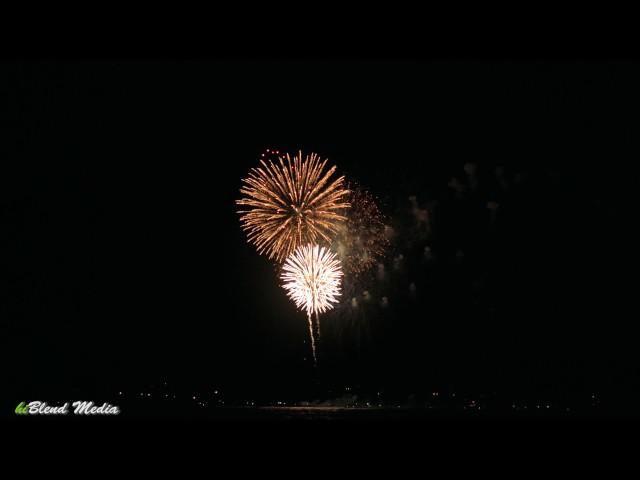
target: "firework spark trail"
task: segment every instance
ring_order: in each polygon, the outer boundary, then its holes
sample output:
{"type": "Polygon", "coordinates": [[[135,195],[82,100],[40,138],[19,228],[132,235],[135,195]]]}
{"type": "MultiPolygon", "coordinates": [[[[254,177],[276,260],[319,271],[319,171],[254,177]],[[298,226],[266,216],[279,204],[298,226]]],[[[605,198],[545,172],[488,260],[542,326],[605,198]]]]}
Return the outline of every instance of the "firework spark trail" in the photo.
{"type": "Polygon", "coordinates": [[[310,244],[298,248],[285,261],[280,278],[283,282],[282,286],[287,291],[287,295],[293,300],[297,308],[306,311],[309,324],[314,361],[317,365],[317,360],[313,326],[312,315],[316,314],[318,334],[319,337],[319,314],[333,308],[333,304],[338,302],[338,298],[341,294],[340,287],[342,275],[341,265],[335,254],[329,250],[319,246],[310,244]]]}
{"type": "Polygon", "coordinates": [[[315,341],[313,327],[313,323],[312,318],[310,314],[307,315],[308,318],[308,322],[311,341],[312,353],[313,355],[314,365],[317,365],[317,359],[315,341]]]}
{"type": "Polygon", "coordinates": [[[284,156],[278,156],[278,163],[261,161],[262,167],[253,168],[240,191],[245,197],[235,202],[239,205],[251,208],[247,210],[240,210],[240,219],[249,241],[255,245],[259,254],[264,254],[281,264],[296,248],[304,244],[330,243],[339,225],[347,219],[340,212],[350,206],[343,198],[349,193],[344,187],[344,177],[330,180],[336,169],[335,165],[325,172],[327,162],[314,153],[304,156],[300,151],[292,160],[288,153],[284,156]]]}

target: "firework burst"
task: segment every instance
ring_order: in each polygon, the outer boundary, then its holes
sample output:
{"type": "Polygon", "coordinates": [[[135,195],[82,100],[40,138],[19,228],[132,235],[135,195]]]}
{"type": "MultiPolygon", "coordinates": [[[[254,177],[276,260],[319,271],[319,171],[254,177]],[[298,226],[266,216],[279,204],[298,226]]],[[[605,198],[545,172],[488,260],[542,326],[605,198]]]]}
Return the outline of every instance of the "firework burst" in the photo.
{"type": "Polygon", "coordinates": [[[244,184],[240,191],[245,197],[235,202],[250,209],[239,211],[241,223],[248,236],[248,241],[255,245],[259,254],[266,254],[269,258],[281,263],[301,245],[325,243],[328,245],[339,226],[346,218],[340,213],[350,205],[344,200],[349,191],[344,188],[344,177],[332,179],[336,166],[325,170],[327,162],[314,153],[303,157],[301,150],[293,159],[288,155],[277,155],[278,162],[260,160],[261,166],[251,170],[249,177],[243,180],[244,184]]]}
{"type": "Polygon", "coordinates": [[[319,314],[333,308],[333,304],[338,302],[342,273],[340,262],[334,253],[329,250],[319,246],[309,244],[298,248],[287,259],[282,268],[281,280],[283,281],[283,287],[299,309],[306,311],[308,319],[314,360],[316,362],[316,352],[312,314],[316,315],[317,330],[319,335],[319,314]]]}
{"type": "Polygon", "coordinates": [[[347,200],[350,205],[346,221],[339,226],[331,246],[333,250],[337,252],[345,273],[355,279],[375,266],[384,255],[390,244],[385,223],[385,218],[380,211],[373,196],[358,186],[350,186],[347,200]]]}

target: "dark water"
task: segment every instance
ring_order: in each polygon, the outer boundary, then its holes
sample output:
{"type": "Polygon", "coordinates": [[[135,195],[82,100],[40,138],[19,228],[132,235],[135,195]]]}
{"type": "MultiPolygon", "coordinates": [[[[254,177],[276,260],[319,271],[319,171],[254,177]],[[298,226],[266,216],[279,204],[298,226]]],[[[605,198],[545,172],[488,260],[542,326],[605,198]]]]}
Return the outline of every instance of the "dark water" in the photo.
{"type": "Polygon", "coordinates": [[[559,419],[629,417],[627,415],[595,409],[574,410],[560,409],[542,409],[524,410],[496,409],[492,410],[464,409],[415,408],[401,407],[364,408],[321,406],[305,406],[303,407],[233,407],[183,411],[123,411],[122,418],[183,419],[226,421],[283,421],[287,422],[310,421],[375,421],[410,421],[455,420],[512,419],[559,419]]]}
{"type": "Polygon", "coordinates": [[[446,410],[423,408],[359,408],[337,407],[265,407],[261,408],[234,409],[222,410],[209,418],[234,420],[265,421],[407,421],[434,420],[467,420],[522,418],[544,418],[555,419],[586,418],[610,416],[604,412],[592,411],[575,412],[569,411],[549,410],[531,412],[527,411],[508,411],[446,410]]]}
{"type": "Polygon", "coordinates": [[[369,408],[365,409],[336,407],[300,407],[254,408],[218,408],[202,412],[150,411],[124,411],[118,416],[105,415],[85,416],[71,414],[50,416],[37,415],[5,417],[5,420],[23,423],[96,421],[101,422],[140,420],[150,421],[175,420],[227,422],[281,422],[288,423],[311,422],[399,422],[465,421],[502,420],[570,420],[593,419],[639,419],[639,415],[631,415],[620,412],[594,411],[550,411],[520,412],[496,411],[489,412],[467,411],[444,411],[425,409],[397,408],[369,408]]]}

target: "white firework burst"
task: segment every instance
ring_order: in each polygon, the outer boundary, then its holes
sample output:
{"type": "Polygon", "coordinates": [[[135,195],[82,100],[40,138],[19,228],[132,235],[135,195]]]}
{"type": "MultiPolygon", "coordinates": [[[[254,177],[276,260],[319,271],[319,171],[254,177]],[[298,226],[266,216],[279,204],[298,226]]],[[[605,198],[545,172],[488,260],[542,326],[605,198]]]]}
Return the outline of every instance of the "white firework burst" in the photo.
{"type": "Polygon", "coordinates": [[[283,267],[283,272],[280,278],[284,282],[282,286],[299,309],[306,311],[309,318],[313,313],[317,315],[333,308],[333,303],[337,303],[340,295],[340,288],[342,273],[340,261],[336,258],[336,254],[323,247],[309,244],[298,248],[287,259],[283,267]]]}
{"type": "Polygon", "coordinates": [[[333,308],[332,304],[338,302],[338,298],[341,294],[340,289],[341,279],[343,275],[340,262],[336,257],[336,254],[325,248],[317,245],[308,244],[297,248],[286,260],[282,268],[281,280],[283,280],[283,287],[299,309],[306,311],[308,320],[314,364],[317,364],[316,348],[312,314],[316,314],[316,324],[318,340],[320,335],[319,314],[333,308]]]}

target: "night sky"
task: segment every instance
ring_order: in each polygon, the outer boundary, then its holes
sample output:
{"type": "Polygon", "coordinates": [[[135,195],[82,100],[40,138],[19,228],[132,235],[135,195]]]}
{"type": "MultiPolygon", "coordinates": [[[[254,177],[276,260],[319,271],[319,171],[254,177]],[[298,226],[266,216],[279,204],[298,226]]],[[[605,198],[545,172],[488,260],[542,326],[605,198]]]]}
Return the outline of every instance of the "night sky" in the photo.
{"type": "Polygon", "coordinates": [[[506,405],[546,401],[575,406],[597,404],[612,411],[630,411],[640,396],[640,362],[635,280],[638,264],[637,208],[640,110],[640,64],[619,62],[357,61],[155,61],[4,62],[0,64],[0,189],[2,254],[0,334],[2,401],[10,412],[19,401],[92,399],[128,406],[127,395],[164,390],[183,398],[220,389],[229,403],[328,400],[352,391],[365,399],[380,392],[390,401],[411,402],[437,393],[492,397],[506,405]],[[311,366],[305,314],[296,310],[277,283],[275,267],[247,243],[235,209],[242,180],[266,148],[319,153],[375,196],[397,235],[383,262],[387,275],[383,285],[373,272],[358,289],[372,291],[372,304],[354,314],[346,305],[327,315],[317,371],[311,366]],[[429,230],[418,231],[409,207],[412,194],[429,214],[429,230]],[[492,224],[488,202],[500,204],[492,224]],[[495,170],[500,166],[508,188],[502,188],[495,170]],[[463,166],[475,163],[477,171],[471,179],[463,166]],[[457,196],[452,179],[467,188],[457,196]],[[387,295],[387,309],[378,304],[387,295]]]}

